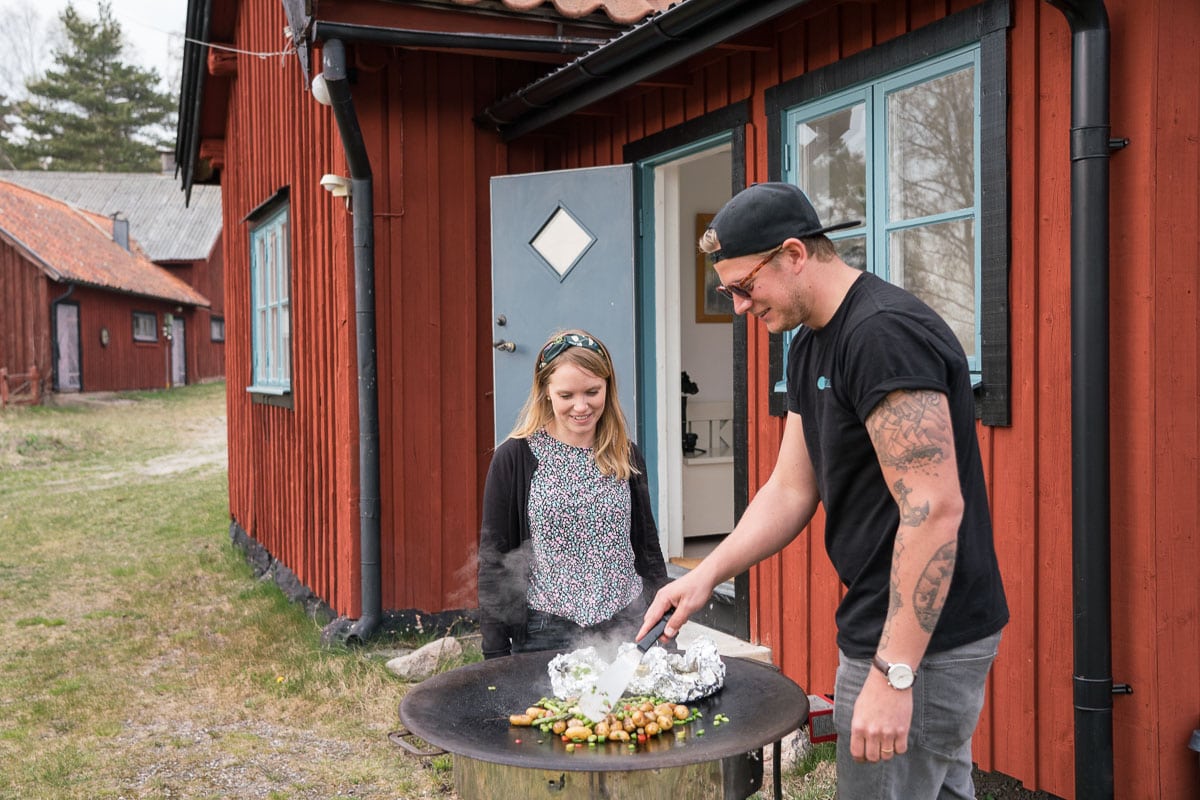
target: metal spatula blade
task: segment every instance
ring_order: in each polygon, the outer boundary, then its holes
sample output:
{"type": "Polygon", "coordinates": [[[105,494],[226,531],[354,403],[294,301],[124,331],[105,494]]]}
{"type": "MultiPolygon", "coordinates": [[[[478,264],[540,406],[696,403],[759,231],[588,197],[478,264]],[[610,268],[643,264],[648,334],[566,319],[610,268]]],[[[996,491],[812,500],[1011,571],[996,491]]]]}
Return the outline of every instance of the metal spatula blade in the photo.
{"type": "Polygon", "coordinates": [[[638,641],[636,647],[625,651],[601,674],[593,690],[580,698],[579,707],[583,715],[594,721],[601,720],[609,712],[624,693],[626,688],[633,678],[644,654],[657,640],[662,634],[673,611],[668,611],[643,638],[638,641]]]}

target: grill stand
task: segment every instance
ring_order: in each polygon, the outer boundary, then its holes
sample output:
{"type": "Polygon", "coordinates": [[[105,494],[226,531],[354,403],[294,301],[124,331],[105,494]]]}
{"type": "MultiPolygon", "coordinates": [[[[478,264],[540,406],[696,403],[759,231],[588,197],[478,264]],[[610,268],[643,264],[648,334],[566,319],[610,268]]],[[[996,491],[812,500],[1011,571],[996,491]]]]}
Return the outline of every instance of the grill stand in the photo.
{"type": "Polygon", "coordinates": [[[744,800],[760,790],[763,780],[762,749],[713,761],[657,769],[621,771],[570,771],[511,766],[458,755],[454,755],[455,790],[463,800],[488,800],[513,797],[553,800],[559,798],[598,800],[624,800],[635,797],[641,800],[707,800],[718,796],[727,800],[744,800]]]}

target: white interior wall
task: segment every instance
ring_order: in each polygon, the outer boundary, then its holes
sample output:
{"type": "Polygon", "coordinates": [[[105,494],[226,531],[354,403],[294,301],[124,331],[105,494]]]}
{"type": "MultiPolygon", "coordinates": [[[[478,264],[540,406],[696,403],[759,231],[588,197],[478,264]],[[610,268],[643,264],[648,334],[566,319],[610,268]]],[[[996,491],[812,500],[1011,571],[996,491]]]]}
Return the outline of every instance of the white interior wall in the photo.
{"type": "Polygon", "coordinates": [[[733,401],[731,323],[696,323],[696,272],[694,260],[697,250],[694,232],[696,213],[715,213],[731,196],[730,184],[731,160],[729,149],[683,163],[678,170],[680,223],[678,227],[680,263],[680,366],[699,387],[700,392],[692,397],[699,401],[733,401]]]}

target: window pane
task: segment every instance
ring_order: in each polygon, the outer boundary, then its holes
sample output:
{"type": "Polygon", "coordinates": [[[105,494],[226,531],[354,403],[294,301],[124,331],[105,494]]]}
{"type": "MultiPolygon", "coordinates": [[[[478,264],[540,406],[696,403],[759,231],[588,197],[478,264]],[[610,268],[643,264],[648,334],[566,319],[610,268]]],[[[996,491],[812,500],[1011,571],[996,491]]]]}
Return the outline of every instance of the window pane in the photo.
{"type": "Polygon", "coordinates": [[[839,257],[849,265],[861,270],[865,270],[867,261],[866,254],[866,241],[864,236],[857,236],[837,240],[833,242],[839,257]]]}
{"type": "Polygon", "coordinates": [[[974,117],[974,68],[967,68],[893,93],[887,98],[889,218],[894,221],[918,218],[973,207],[975,186],[974,117]]]}
{"type": "Polygon", "coordinates": [[[852,219],[866,219],[866,206],[865,105],[860,103],[833,113],[798,123],[795,130],[798,184],[808,195],[823,224],[829,224],[852,219]]]}
{"type": "Polygon", "coordinates": [[[975,297],[976,293],[974,260],[975,246],[973,220],[965,219],[891,232],[889,241],[891,281],[905,288],[923,300],[944,318],[960,341],[968,357],[975,357],[975,297]]]}

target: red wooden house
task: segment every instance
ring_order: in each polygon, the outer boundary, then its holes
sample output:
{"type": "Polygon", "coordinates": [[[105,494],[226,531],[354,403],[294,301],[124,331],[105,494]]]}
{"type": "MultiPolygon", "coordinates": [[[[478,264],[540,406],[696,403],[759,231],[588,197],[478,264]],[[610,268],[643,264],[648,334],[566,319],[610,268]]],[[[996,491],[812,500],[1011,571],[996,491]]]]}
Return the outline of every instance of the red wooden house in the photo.
{"type": "Polygon", "coordinates": [[[173,315],[172,348],[184,356],[173,363],[172,386],[222,378],[224,374],[224,324],[220,186],[196,186],[189,205],[169,171],[173,171],[173,159],[168,158],[163,173],[102,173],[35,170],[0,170],[0,178],[99,215],[126,219],[131,235],[149,260],[181,279],[209,300],[211,305],[198,307],[191,316],[173,315]]]}
{"type": "Polygon", "coordinates": [[[41,380],[39,396],[49,392],[105,391],[162,388],[181,382],[184,359],[182,329],[193,329],[201,309],[208,310],[209,299],[179,278],[151,262],[131,238],[127,221],[100,216],[11,183],[0,181],[0,296],[5,298],[4,312],[0,316],[0,365],[11,374],[36,374],[41,380]]]}
{"type": "MultiPolygon", "coordinates": [[[[474,606],[474,554],[482,481],[493,445],[507,433],[537,345],[552,328],[582,324],[613,346],[624,399],[649,462],[664,550],[682,569],[729,526],[770,472],[782,427],[781,383],[787,342],[721,307],[693,253],[696,227],[739,187],[760,180],[793,180],[815,197],[823,218],[864,220],[836,240],[845,257],[923,295],[951,321],[972,360],[998,546],[1012,611],[975,744],[978,764],[1063,797],[1193,798],[1200,778],[1188,738],[1200,724],[1200,612],[1197,484],[1200,212],[1200,6],[1185,0],[688,0],[678,3],[567,2],[191,0],[187,45],[178,153],[185,188],[219,181],[224,201],[232,524],[343,618],[333,626],[349,637],[369,635],[385,613],[449,613],[474,606]],[[278,31],[293,34],[281,59],[278,31]]],[[[840,589],[822,551],[820,519],[795,544],[714,595],[709,623],[770,647],[777,664],[811,693],[831,691],[837,659],[832,624],[840,589]]]]}

